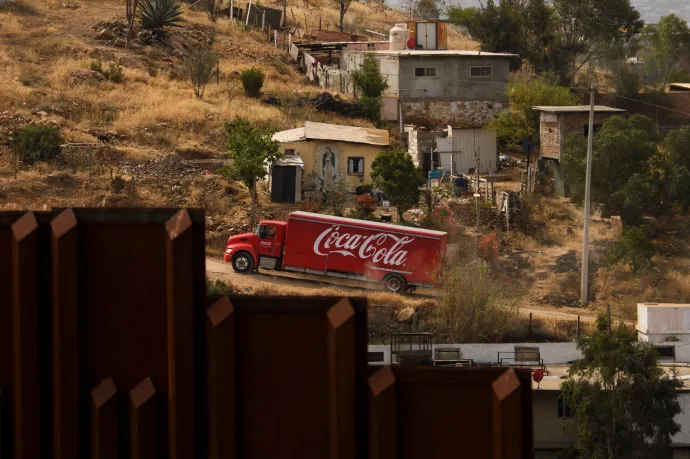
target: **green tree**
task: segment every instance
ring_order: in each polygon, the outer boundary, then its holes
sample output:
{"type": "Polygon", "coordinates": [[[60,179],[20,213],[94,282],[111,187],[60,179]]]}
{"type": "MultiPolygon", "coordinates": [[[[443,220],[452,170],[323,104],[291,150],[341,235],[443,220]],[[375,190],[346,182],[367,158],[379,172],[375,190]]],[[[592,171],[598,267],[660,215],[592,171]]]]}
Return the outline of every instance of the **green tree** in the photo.
{"type": "MultiPolygon", "coordinates": [[[[640,197],[640,187],[628,187],[629,183],[634,176],[633,182],[644,183],[646,187],[652,187],[652,178],[649,162],[657,151],[656,142],[658,138],[655,128],[650,119],[641,115],[635,115],[628,119],[615,116],[605,121],[599,131],[595,134],[592,164],[592,201],[603,204],[609,212],[619,212],[625,209],[627,200],[629,209],[638,214],[640,209],[635,210],[634,206],[640,201],[647,202],[650,196],[646,195],[640,197]],[[637,194],[633,200],[628,192],[637,194]]],[[[584,188],[586,169],[587,139],[574,133],[566,139],[566,146],[561,161],[572,200],[580,203],[584,200],[584,188]]]]}
{"type": "Polygon", "coordinates": [[[559,41],[558,46],[563,53],[568,65],[568,83],[573,84],[578,71],[590,62],[611,52],[613,44],[627,40],[639,33],[644,24],[640,19],[640,13],[631,5],[630,0],[553,0],[552,19],[555,33],[559,41]]]}
{"type": "Polygon", "coordinates": [[[416,6],[415,17],[421,19],[438,19],[441,13],[439,6],[436,0],[419,0],[416,6]]]}
{"type": "Polygon", "coordinates": [[[690,74],[683,70],[679,69],[674,69],[668,72],[667,79],[669,83],[690,83],[690,74]]]}
{"type": "Polygon", "coordinates": [[[658,353],[652,344],[637,341],[635,335],[622,326],[610,331],[607,319],[599,316],[592,336],[582,336],[578,341],[578,347],[584,356],[570,366],[568,380],[563,383],[561,395],[574,414],[574,419],[569,422],[577,434],[575,448],[580,458],[593,459],[626,459],[671,458],[671,437],[681,430],[673,418],[681,412],[677,391],[683,384],[679,381],[668,377],[658,364],[658,353]]]}
{"type": "Polygon", "coordinates": [[[690,57],[690,29],[687,22],[674,14],[662,17],[656,26],[648,25],[643,29],[643,37],[647,45],[644,52],[645,62],[660,85],[671,82],[668,75],[678,66],[680,59],[690,57]]]}
{"type": "Polygon", "coordinates": [[[343,32],[344,21],[344,17],[349,7],[353,0],[335,0],[338,5],[339,9],[339,20],[338,31],[343,32]]]}
{"type": "Polygon", "coordinates": [[[409,154],[403,150],[385,150],[378,154],[372,165],[371,176],[376,187],[382,190],[392,205],[396,207],[401,222],[405,212],[419,203],[421,193],[420,188],[424,185],[425,181],[420,172],[415,166],[409,154]]]}
{"type": "Polygon", "coordinates": [[[280,143],[272,139],[274,131],[252,123],[244,118],[238,116],[232,121],[226,124],[225,128],[228,136],[228,143],[229,157],[232,161],[231,165],[221,169],[221,174],[233,179],[239,179],[251,191],[256,180],[260,180],[267,175],[266,166],[283,157],[283,154],[279,152],[280,143]]]}
{"type": "Polygon", "coordinates": [[[687,213],[690,209],[690,128],[684,127],[679,129],[671,131],[667,136],[664,142],[664,154],[661,167],[668,187],[668,198],[675,204],[679,206],[683,212],[687,213]]]}
{"type": "Polygon", "coordinates": [[[491,122],[490,127],[496,130],[497,136],[510,146],[520,143],[526,136],[534,139],[538,138],[538,119],[532,107],[541,105],[558,106],[573,105],[577,104],[577,98],[571,95],[569,89],[557,85],[557,78],[552,74],[544,74],[539,77],[530,81],[520,80],[513,80],[505,87],[510,107],[510,112],[502,114],[491,122]]]}
{"type": "Polygon", "coordinates": [[[358,103],[360,108],[367,118],[375,122],[380,120],[381,99],[381,95],[388,87],[387,79],[380,74],[378,63],[377,59],[373,53],[366,53],[359,68],[351,73],[351,79],[354,86],[360,93],[358,103]]]}

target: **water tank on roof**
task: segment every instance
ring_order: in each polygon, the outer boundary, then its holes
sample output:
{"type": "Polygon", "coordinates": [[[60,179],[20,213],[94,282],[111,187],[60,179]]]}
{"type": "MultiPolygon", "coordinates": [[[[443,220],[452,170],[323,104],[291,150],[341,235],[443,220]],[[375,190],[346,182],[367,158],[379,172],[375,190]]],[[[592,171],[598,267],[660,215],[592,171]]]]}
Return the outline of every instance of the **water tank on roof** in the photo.
{"type": "Polygon", "coordinates": [[[406,42],[408,33],[407,24],[405,23],[396,23],[389,33],[390,39],[390,50],[406,50],[406,42]]]}

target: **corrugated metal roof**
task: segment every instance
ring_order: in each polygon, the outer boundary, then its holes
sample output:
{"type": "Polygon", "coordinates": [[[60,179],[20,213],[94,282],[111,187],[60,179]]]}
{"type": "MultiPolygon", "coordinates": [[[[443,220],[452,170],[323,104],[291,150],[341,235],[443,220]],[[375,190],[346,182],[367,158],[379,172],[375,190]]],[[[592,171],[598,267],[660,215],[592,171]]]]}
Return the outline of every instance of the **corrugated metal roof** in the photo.
{"type": "Polygon", "coordinates": [[[295,142],[309,139],[318,140],[327,140],[378,145],[389,145],[389,133],[387,130],[321,123],[309,122],[305,122],[304,127],[278,132],[272,138],[282,143],[295,142]]]}
{"type": "Polygon", "coordinates": [[[379,54],[383,54],[405,56],[455,56],[478,57],[517,57],[517,54],[499,53],[484,52],[468,50],[377,50],[373,51],[368,51],[379,54]]]}
{"type": "MultiPolygon", "coordinates": [[[[582,105],[578,106],[535,106],[531,109],[538,111],[542,111],[554,113],[574,113],[589,112],[591,106],[587,105],[582,105]]],[[[594,112],[610,113],[621,112],[625,112],[625,110],[610,107],[599,105],[594,105],[594,112]]]]}
{"type": "Polygon", "coordinates": [[[690,83],[670,83],[670,86],[671,88],[676,87],[682,88],[688,90],[690,90],[690,83]]]}

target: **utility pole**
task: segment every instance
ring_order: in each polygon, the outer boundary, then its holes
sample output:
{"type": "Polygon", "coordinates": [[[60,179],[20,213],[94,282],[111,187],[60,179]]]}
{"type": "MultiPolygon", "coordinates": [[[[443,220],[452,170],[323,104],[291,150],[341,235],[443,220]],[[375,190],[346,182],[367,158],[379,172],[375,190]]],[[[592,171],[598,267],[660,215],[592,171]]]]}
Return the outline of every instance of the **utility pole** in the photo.
{"type": "Polygon", "coordinates": [[[588,303],[588,271],[589,249],[589,230],[591,191],[592,160],[593,152],[594,122],[595,83],[593,81],[590,86],[590,106],[589,117],[588,140],[585,191],[584,218],[583,243],[581,278],[581,305],[584,306],[588,303]]]}
{"type": "Polygon", "coordinates": [[[253,182],[252,195],[252,199],[250,215],[250,231],[254,231],[255,210],[256,200],[256,178],[254,178],[253,182]]]}

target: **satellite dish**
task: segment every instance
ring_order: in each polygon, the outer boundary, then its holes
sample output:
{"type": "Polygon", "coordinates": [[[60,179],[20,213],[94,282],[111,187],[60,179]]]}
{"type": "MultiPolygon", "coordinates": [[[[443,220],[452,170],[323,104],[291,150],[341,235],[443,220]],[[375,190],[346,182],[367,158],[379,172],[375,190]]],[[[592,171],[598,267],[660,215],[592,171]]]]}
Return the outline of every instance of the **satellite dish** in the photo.
{"type": "Polygon", "coordinates": [[[544,375],[544,371],[542,369],[538,369],[533,372],[533,379],[538,385],[538,389],[540,383],[543,379],[544,375]]]}
{"type": "Polygon", "coordinates": [[[416,45],[416,40],[411,38],[407,41],[407,48],[410,49],[415,49],[416,45]]]}

